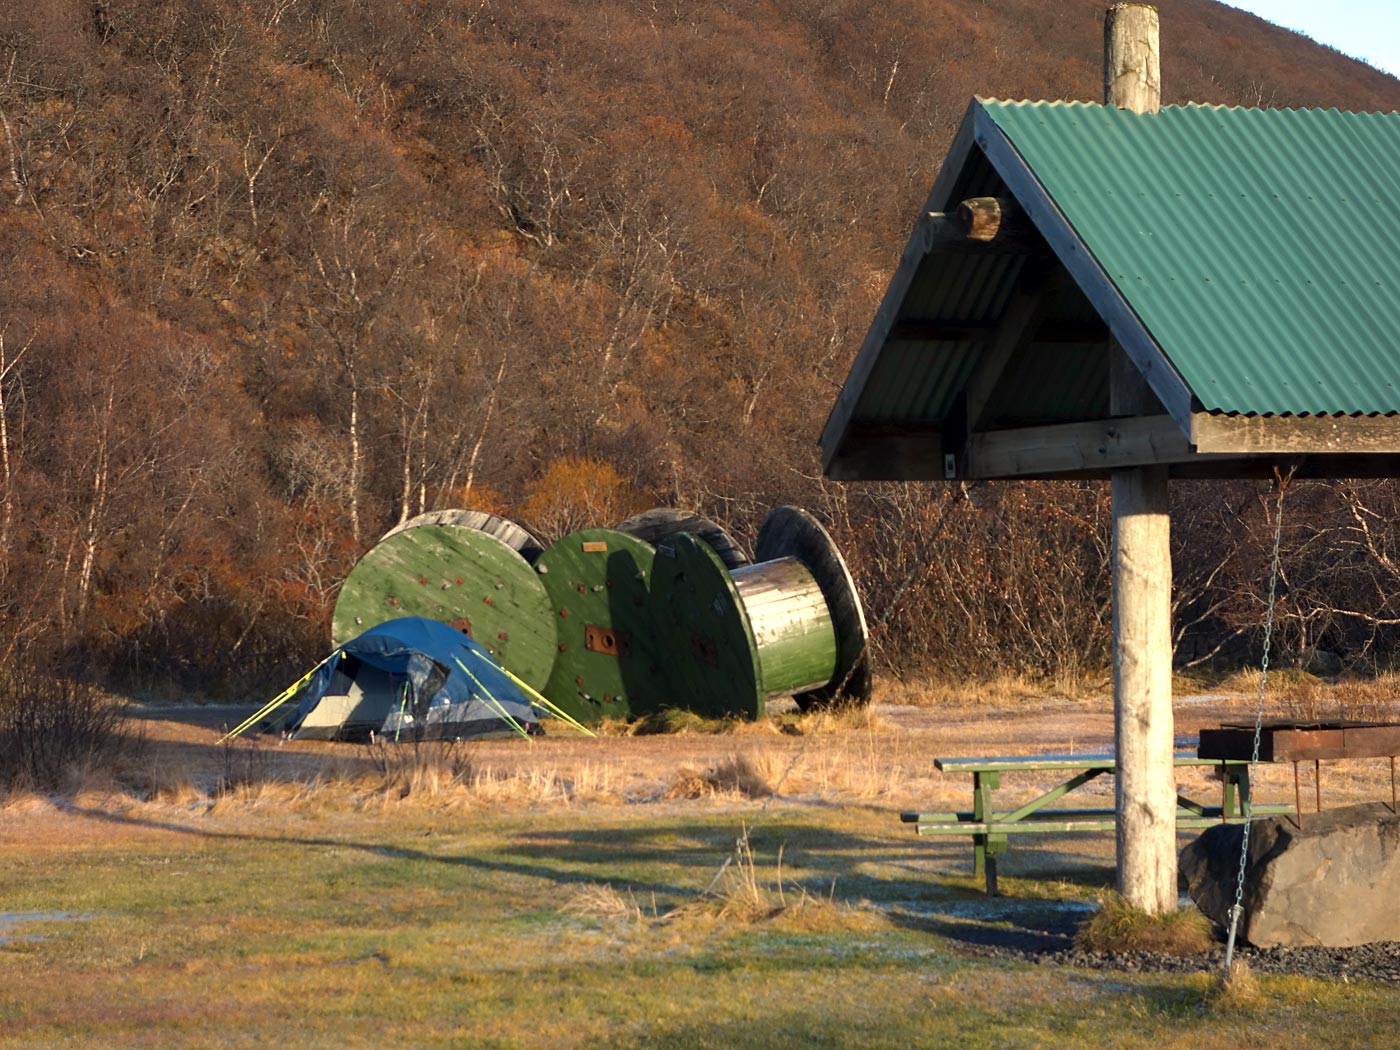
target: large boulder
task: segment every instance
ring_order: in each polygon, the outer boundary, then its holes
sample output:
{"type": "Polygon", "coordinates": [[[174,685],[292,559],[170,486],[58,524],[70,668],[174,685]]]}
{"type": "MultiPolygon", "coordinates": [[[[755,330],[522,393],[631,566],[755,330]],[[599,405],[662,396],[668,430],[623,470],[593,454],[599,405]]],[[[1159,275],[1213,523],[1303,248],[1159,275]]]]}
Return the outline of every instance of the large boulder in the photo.
{"type": "MultiPolygon", "coordinates": [[[[1339,947],[1400,939],[1400,852],[1400,818],[1385,804],[1369,803],[1304,815],[1302,827],[1290,816],[1254,821],[1250,835],[1240,935],[1256,947],[1315,945],[1339,947]]],[[[1190,895],[1202,912],[1226,928],[1234,901],[1243,832],[1242,825],[1220,825],[1210,828],[1181,852],[1180,867],[1190,895]]]]}

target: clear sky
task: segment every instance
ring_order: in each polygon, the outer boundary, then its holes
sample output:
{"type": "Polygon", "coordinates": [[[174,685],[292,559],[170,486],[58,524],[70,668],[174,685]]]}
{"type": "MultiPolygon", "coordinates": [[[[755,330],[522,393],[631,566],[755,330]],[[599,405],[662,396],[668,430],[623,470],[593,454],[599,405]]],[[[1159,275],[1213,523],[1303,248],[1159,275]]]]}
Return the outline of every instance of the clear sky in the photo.
{"type": "Polygon", "coordinates": [[[1361,59],[1396,76],[1400,76],[1400,0],[1223,0],[1230,6],[1249,11],[1277,25],[1297,31],[1350,56],[1361,59]]]}

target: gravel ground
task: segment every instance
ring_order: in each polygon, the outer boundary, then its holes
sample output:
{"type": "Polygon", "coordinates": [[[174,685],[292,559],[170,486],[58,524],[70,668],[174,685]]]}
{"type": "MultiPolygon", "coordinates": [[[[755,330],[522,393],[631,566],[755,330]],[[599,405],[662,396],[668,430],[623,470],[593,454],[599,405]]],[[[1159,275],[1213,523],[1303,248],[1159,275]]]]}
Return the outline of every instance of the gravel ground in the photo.
{"type": "MultiPolygon", "coordinates": [[[[1283,974],[1338,981],[1367,980],[1400,984],[1400,942],[1382,942],[1346,948],[1310,947],[1260,949],[1237,945],[1235,957],[1246,961],[1255,973],[1283,974]]],[[[985,957],[1020,960],[1041,964],[1130,972],[1162,973],[1223,972],[1224,947],[1199,955],[1180,957],[1148,952],[1113,953],[1084,951],[1070,947],[1045,949],[982,945],[971,947],[971,953],[985,957]]]]}

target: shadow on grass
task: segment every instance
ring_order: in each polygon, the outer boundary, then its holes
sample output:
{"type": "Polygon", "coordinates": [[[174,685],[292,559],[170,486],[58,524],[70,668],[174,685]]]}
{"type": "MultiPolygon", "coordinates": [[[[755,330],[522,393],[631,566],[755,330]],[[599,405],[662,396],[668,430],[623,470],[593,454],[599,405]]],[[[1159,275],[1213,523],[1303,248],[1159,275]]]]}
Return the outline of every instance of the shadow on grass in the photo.
{"type": "MultiPolygon", "coordinates": [[[[1038,953],[1065,950],[1094,893],[1112,881],[1112,868],[1049,850],[1021,849],[1003,882],[1004,897],[987,898],[971,877],[967,846],[893,837],[884,830],[865,834],[829,828],[799,817],[765,819],[749,836],[761,879],[843,902],[865,901],[880,909],[896,927],[933,935],[974,950],[1009,949],[1038,953]]],[[[701,896],[734,846],[746,816],[728,812],[689,819],[648,818],[645,823],[619,827],[613,814],[592,818],[610,822],[606,826],[560,827],[548,823],[506,832],[506,842],[477,854],[460,851],[432,851],[399,844],[339,838],[216,829],[65,803],[62,810],[91,820],[180,834],[211,841],[237,841],[302,847],[358,850],[368,856],[543,880],[556,889],[607,883],[673,906],[701,896]]]]}

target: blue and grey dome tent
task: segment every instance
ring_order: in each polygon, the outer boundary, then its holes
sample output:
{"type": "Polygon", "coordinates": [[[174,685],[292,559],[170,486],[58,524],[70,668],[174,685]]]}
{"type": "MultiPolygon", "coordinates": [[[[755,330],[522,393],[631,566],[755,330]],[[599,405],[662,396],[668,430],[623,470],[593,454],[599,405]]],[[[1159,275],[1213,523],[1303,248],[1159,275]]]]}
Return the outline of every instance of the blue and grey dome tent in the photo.
{"type": "Polygon", "coordinates": [[[539,719],[527,697],[485,651],[470,638],[449,625],[419,617],[405,617],[381,623],[337,648],[289,697],[298,701],[283,730],[290,739],[364,740],[376,736],[392,740],[454,739],[511,733],[526,735],[542,734],[539,719]]]}

